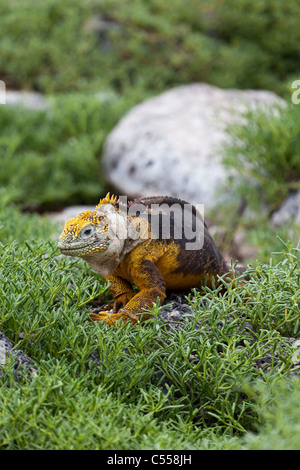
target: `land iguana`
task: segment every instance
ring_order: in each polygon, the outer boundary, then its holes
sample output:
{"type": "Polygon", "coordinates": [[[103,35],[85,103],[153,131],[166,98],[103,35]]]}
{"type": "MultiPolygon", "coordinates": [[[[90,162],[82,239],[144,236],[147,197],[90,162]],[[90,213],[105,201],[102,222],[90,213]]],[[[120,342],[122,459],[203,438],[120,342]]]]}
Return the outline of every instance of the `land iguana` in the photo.
{"type": "Polygon", "coordinates": [[[211,288],[220,285],[218,277],[226,274],[230,277],[234,276],[209,233],[201,215],[195,206],[174,197],[145,197],[122,204],[121,198],[108,194],[102,199],[93,211],[87,210],[80,213],[77,217],[67,220],[59,238],[58,247],[64,255],[81,257],[97,272],[103,275],[110,285],[110,290],[114,299],[113,312],[90,313],[92,320],[99,321],[103,320],[110,325],[120,319],[134,323],[151,318],[149,312],[145,314],[145,309],[152,306],[159,299],[161,303],[165,300],[167,290],[186,290],[194,287],[199,288],[204,284],[211,288]],[[197,242],[198,221],[202,222],[202,242],[194,249],[187,249],[187,242],[197,242]],[[188,218],[185,212],[190,207],[190,220],[187,232],[191,234],[188,239],[182,228],[188,218]],[[133,286],[137,287],[138,293],[133,286]]]}

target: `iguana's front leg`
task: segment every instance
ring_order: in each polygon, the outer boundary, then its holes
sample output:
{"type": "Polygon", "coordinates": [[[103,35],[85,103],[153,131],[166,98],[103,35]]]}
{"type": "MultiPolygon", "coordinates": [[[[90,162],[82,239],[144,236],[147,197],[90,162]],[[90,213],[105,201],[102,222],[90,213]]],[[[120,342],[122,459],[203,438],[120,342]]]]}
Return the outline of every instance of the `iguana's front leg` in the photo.
{"type": "MultiPolygon", "coordinates": [[[[132,282],[136,285],[139,290],[126,304],[125,306],[116,313],[109,314],[108,312],[102,312],[98,314],[90,314],[92,320],[97,321],[105,320],[106,324],[112,324],[121,318],[125,322],[129,320],[133,324],[141,320],[146,320],[152,316],[149,314],[144,314],[143,311],[146,307],[150,307],[157,301],[158,297],[162,303],[166,296],[166,291],[165,284],[160,272],[152,261],[144,258],[139,265],[131,268],[131,274],[132,282]]],[[[116,284],[121,285],[121,281],[115,279],[116,284]]],[[[127,296],[130,291],[126,291],[123,295],[127,296]]],[[[123,280],[125,284],[127,282],[123,280]]]]}
{"type": "Polygon", "coordinates": [[[115,315],[118,311],[128,303],[135,294],[135,292],[132,287],[130,283],[124,279],[114,274],[105,276],[106,281],[110,283],[110,291],[114,299],[113,314],[105,311],[96,313],[90,313],[90,318],[95,321],[101,321],[107,317],[112,318],[116,321],[121,318],[122,315],[115,315]]]}
{"type": "Polygon", "coordinates": [[[115,275],[116,274],[112,274],[105,277],[110,284],[110,291],[114,299],[113,313],[116,313],[122,308],[135,296],[135,292],[132,287],[131,283],[120,277],[115,275]]]}

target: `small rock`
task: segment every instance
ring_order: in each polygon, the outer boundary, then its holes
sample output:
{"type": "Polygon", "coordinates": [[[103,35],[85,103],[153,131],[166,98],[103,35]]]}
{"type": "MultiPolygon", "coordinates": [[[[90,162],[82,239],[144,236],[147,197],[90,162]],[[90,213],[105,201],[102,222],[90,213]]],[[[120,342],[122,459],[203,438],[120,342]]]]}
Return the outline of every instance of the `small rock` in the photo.
{"type": "Polygon", "coordinates": [[[29,374],[29,376],[33,376],[37,373],[33,363],[23,351],[19,350],[13,350],[13,345],[11,341],[0,331],[0,375],[5,375],[4,368],[8,359],[14,359],[14,374],[15,380],[19,381],[21,374],[25,369],[29,374]]]}
{"type": "Polygon", "coordinates": [[[245,229],[237,229],[232,238],[230,246],[227,255],[230,259],[242,261],[251,259],[255,259],[258,255],[259,251],[259,247],[252,245],[250,245],[247,239],[247,235],[245,229]]]}
{"type": "Polygon", "coordinates": [[[85,31],[93,33],[97,35],[99,40],[100,46],[102,51],[107,52],[111,50],[114,46],[114,45],[110,37],[111,30],[113,32],[117,32],[122,29],[122,25],[116,21],[112,19],[107,18],[103,16],[97,16],[95,15],[88,19],[84,26],[85,31]]]}
{"type": "Polygon", "coordinates": [[[273,213],[271,217],[271,222],[274,227],[280,227],[286,223],[292,222],[292,220],[296,223],[300,225],[300,190],[296,192],[289,195],[278,210],[273,213]]]}
{"type": "Polygon", "coordinates": [[[6,90],[6,105],[15,105],[22,106],[29,109],[37,109],[42,110],[47,108],[48,104],[46,98],[41,94],[36,92],[20,91],[14,91],[6,90]]]}

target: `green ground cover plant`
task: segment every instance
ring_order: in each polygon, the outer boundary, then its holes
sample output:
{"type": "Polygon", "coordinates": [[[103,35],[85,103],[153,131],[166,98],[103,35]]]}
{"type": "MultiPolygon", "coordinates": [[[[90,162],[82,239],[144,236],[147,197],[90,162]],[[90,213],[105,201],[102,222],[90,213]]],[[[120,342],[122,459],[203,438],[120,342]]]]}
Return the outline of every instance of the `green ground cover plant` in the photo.
{"type": "Polygon", "coordinates": [[[299,140],[300,124],[300,107],[288,102],[284,107],[279,107],[272,112],[267,109],[263,111],[253,111],[246,114],[246,123],[232,126],[228,129],[233,139],[225,148],[223,161],[229,167],[237,170],[236,177],[232,183],[234,190],[243,197],[251,208],[260,211],[263,204],[267,216],[280,207],[285,198],[292,192],[300,189],[300,144],[299,140]]]}
{"type": "MultiPolygon", "coordinates": [[[[267,108],[260,111],[251,111],[246,114],[244,122],[229,126],[228,131],[231,137],[230,141],[223,148],[223,163],[229,170],[233,170],[232,174],[220,190],[221,194],[226,194],[225,202],[221,204],[219,212],[216,216],[221,224],[228,230],[227,243],[231,240],[231,236],[238,227],[245,231],[248,244],[259,248],[257,256],[261,261],[268,262],[271,253],[281,250],[281,239],[290,239],[296,245],[299,240],[299,226],[293,217],[287,222],[278,227],[272,224],[271,219],[274,212],[279,209],[288,197],[300,190],[300,166],[299,127],[300,107],[291,103],[287,100],[284,105],[271,110],[267,108]],[[243,208],[241,212],[241,201],[243,208]]],[[[223,249],[227,248],[225,240],[223,249]]],[[[251,262],[256,260],[247,260],[251,262]]]]}
{"type": "Polygon", "coordinates": [[[42,110],[30,110],[19,107],[0,106],[0,180],[1,190],[5,193],[7,202],[14,202],[24,209],[37,210],[54,210],[69,205],[96,203],[108,185],[100,168],[100,157],[104,140],[108,133],[131,104],[130,98],[120,98],[113,94],[103,95],[71,93],[49,99],[49,108],[42,110]]]}
{"type": "Polygon", "coordinates": [[[299,32],[298,21],[300,5],[296,0],[283,3],[279,0],[268,1],[229,0],[189,0],[188,5],[180,0],[174,0],[172,4],[163,0],[102,0],[91,0],[83,2],[76,0],[47,0],[33,4],[27,0],[0,1],[1,26],[0,37],[1,48],[0,75],[9,88],[32,89],[48,93],[111,88],[119,92],[125,92],[133,87],[155,93],[178,84],[203,81],[222,87],[257,88],[271,89],[280,93],[285,93],[287,83],[299,76],[299,32]]]}
{"type": "MultiPolygon", "coordinates": [[[[11,360],[2,368],[4,375],[0,376],[0,445],[3,449],[148,449],[251,448],[278,445],[285,425],[279,417],[283,405],[288,416],[292,413],[299,381],[294,375],[298,368],[292,360],[296,352],[289,343],[283,343],[283,338],[290,336],[299,337],[299,247],[285,246],[281,261],[251,268],[253,275],[246,287],[227,284],[225,293],[207,290],[200,295],[196,291],[190,295],[191,315],[183,329],[168,331],[159,316],[160,305],[153,306],[154,319],[139,326],[126,325],[116,329],[87,321],[91,301],[97,297],[107,298],[107,285],[84,262],[59,255],[55,241],[45,241],[43,228],[30,227],[31,216],[11,210],[12,225],[21,225],[31,233],[30,241],[12,241],[11,230],[2,231],[0,250],[1,321],[0,328],[14,343],[16,348],[24,351],[34,363],[37,373],[31,377],[24,371],[19,380],[15,380],[14,365],[11,360]],[[257,367],[258,362],[268,351],[273,359],[266,369],[257,367]],[[260,442],[257,437],[264,432],[264,440],[260,442]],[[254,325],[254,329],[247,328],[247,321],[254,325]],[[275,427],[270,428],[269,414],[275,427]]],[[[296,432],[297,422],[294,418],[289,433],[296,432]]],[[[282,445],[290,447],[287,438],[282,445]]],[[[298,447],[297,437],[291,442],[298,447]]]]}
{"type": "MultiPolygon", "coordinates": [[[[299,428],[299,387],[297,351],[286,338],[299,338],[300,290],[298,239],[286,243],[289,226],[272,232],[265,214],[247,225],[249,236],[261,249],[259,260],[250,266],[251,280],[246,286],[227,284],[225,291],[192,292],[189,297],[191,316],[186,319],[185,328],[169,331],[159,316],[161,305],[152,306],[153,320],[138,326],[126,325],[116,329],[86,320],[94,299],[110,300],[106,284],[82,261],[60,256],[56,247],[57,227],[46,218],[24,211],[52,211],[68,204],[97,203],[107,186],[99,158],[107,134],[125,113],[139,101],[174,86],[195,81],[204,81],[221,87],[262,88],[272,90],[289,99],[292,79],[299,79],[299,2],[234,0],[190,1],[189,6],[180,0],[169,2],[161,0],[46,1],[33,3],[26,0],[0,1],[0,77],[9,89],[27,89],[45,93],[49,99],[48,109],[37,110],[0,106],[0,330],[34,362],[36,375],[20,370],[17,381],[13,358],[0,366],[0,449],[300,449],[299,428]],[[258,367],[267,354],[270,359],[265,367],[258,367]]],[[[276,116],[249,114],[249,125],[233,128],[234,146],[228,149],[225,161],[240,172],[239,182],[234,182],[233,190],[236,196],[245,198],[250,208],[260,211],[262,201],[268,215],[279,206],[289,192],[299,188],[299,106],[288,106],[276,116]]]]}

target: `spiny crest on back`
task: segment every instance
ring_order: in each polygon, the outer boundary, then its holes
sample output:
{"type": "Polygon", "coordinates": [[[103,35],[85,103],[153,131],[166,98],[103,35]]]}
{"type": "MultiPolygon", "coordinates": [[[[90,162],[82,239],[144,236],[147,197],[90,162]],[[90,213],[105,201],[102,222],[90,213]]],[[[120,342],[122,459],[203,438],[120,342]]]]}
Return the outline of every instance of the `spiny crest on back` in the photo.
{"type": "Polygon", "coordinates": [[[77,238],[80,232],[86,225],[91,224],[97,225],[103,217],[98,214],[94,211],[86,210],[78,215],[74,218],[68,220],[65,224],[64,229],[62,233],[62,238],[70,234],[77,238]]]}
{"type": "Polygon", "coordinates": [[[98,210],[102,204],[112,204],[114,205],[118,203],[118,197],[114,195],[111,196],[109,191],[106,196],[100,200],[98,204],[95,209],[96,210],[98,210]]]}

